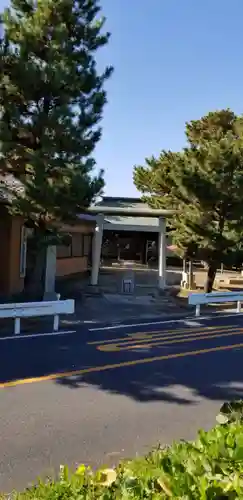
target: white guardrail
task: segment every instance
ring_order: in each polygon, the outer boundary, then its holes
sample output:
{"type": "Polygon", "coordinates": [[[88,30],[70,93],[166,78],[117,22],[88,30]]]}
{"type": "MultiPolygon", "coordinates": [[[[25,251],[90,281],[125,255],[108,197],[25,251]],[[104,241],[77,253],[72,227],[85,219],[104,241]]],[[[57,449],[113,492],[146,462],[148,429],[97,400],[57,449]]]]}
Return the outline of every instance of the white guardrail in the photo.
{"type": "Polygon", "coordinates": [[[14,333],[19,335],[20,331],[20,322],[21,318],[25,318],[47,316],[54,316],[53,321],[53,330],[56,332],[59,328],[59,315],[64,314],[73,314],[75,310],[75,303],[73,299],[63,300],[59,300],[51,301],[33,302],[5,304],[0,304],[0,319],[5,318],[14,318],[14,333]]]}
{"type": "Polygon", "coordinates": [[[195,314],[197,317],[200,316],[200,306],[205,304],[235,302],[237,303],[237,307],[236,312],[239,313],[241,312],[241,302],[243,302],[243,292],[214,292],[210,293],[193,293],[189,294],[188,299],[188,304],[196,306],[195,314]]]}

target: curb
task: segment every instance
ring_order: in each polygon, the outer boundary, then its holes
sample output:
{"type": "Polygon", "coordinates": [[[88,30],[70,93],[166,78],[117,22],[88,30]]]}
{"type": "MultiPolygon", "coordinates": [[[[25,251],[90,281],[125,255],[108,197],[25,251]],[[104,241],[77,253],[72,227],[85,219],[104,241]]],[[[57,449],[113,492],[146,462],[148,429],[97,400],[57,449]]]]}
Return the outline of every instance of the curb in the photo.
{"type": "MultiPolygon", "coordinates": [[[[132,326],[130,322],[144,323],[155,323],[166,321],[170,322],[176,321],[182,319],[194,320],[199,321],[205,319],[209,319],[214,318],[218,316],[224,316],[219,314],[223,311],[209,311],[211,312],[202,311],[201,317],[196,317],[192,311],[183,311],[180,313],[176,313],[166,314],[158,316],[154,316],[143,318],[136,316],[132,316],[125,320],[121,318],[108,322],[109,321],[99,321],[90,323],[86,321],[79,324],[86,325],[89,331],[94,328],[98,330],[99,326],[104,327],[112,327],[117,325],[132,326]]],[[[226,309],[223,314],[226,316],[233,316],[236,314],[232,312],[228,313],[226,309]]],[[[241,315],[243,315],[242,311],[241,315]]]]}
{"type": "Polygon", "coordinates": [[[116,320],[108,321],[103,321],[103,320],[95,322],[90,323],[90,328],[87,321],[80,322],[80,324],[86,325],[88,329],[97,327],[100,325],[103,327],[106,326],[113,326],[121,324],[126,325],[126,324],[130,325],[130,322],[136,321],[143,322],[148,322],[155,323],[161,321],[166,321],[166,320],[170,321],[187,318],[192,318],[191,312],[189,311],[183,311],[180,313],[175,313],[159,315],[158,316],[152,315],[154,316],[144,318],[140,316],[130,316],[132,317],[126,319],[118,318],[116,320]]]}

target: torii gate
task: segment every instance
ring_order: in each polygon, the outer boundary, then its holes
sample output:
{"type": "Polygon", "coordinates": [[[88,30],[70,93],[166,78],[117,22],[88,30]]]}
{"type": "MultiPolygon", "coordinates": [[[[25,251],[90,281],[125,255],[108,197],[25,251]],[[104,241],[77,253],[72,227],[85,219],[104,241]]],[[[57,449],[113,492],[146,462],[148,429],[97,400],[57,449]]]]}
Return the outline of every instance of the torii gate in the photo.
{"type": "MultiPolygon", "coordinates": [[[[153,231],[157,231],[159,234],[159,239],[158,252],[159,256],[158,275],[158,286],[160,290],[164,290],[166,286],[166,218],[174,215],[175,211],[171,210],[153,209],[144,209],[113,207],[94,205],[88,208],[87,212],[93,215],[96,215],[96,226],[93,240],[92,255],[91,285],[98,285],[101,254],[103,236],[104,222],[105,216],[111,215],[133,217],[141,217],[158,218],[158,224],[157,228],[153,228],[153,231]]],[[[131,231],[134,229],[131,225],[131,231]]]]}

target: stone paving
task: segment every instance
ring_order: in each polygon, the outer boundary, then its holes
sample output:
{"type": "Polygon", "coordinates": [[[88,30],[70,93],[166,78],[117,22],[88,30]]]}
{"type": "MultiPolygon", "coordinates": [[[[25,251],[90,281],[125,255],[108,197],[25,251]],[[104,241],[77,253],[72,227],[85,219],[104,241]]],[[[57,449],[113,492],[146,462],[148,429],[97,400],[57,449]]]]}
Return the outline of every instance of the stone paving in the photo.
{"type": "MultiPolygon", "coordinates": [[[[99,286],[95,287],[89,286],[88,281],[79,288],[79,293],[80,300],[76,300],[76,313],[74,322],[79,323],[91,323],[125,321],[134,318],[146,319],[151,317],[156,318],[163,316],[178,314],[188,314],[194,309],[187,306],[187,299],[180,300],[173,296],[172,290],[179,290],[181,275],[181,270],[177,269],[168,269],[166,280],[169,286],[168,291],[161,294],[158,293],[158,275],[157,270],[134,268],[136,269],[102,267],[99,279],[99,286]],[[135,284],[135,289],[134,294],[121,294],[122,277],[132,276],[135,284]]],[[[205,272],[200,271],[196,273],[196,280],[202,285],[205,278],[205,272]]]]}
{"type": "Polygon", "coordinates": [[[139,296],[124,296],[116,294],[104,294],[103,296],[91,297],[85,297],[82,302],[76,304],[75,320],[64,319],[63,324],[80,323],[91,323],[124,321],[135,318],[143,319],[152,318],[159,318],[159,317],[182,312],[185,312],[185,308],[180,307],[172,297],[165,296],[155,300],[153,297],[139,296]]]}
{"type": "MultiPolygon", "coordinates": [[[[76,316],[74,323],[90,323],[122,321],[133,318],[144,318],[159,317],[181,311],[182,309],[174,298],[169,296],[168,293],[158,294],[157,278],[158,274],[156,270],[140,269],[125,269],[102,268],[100,273],[99,282],[99,286],[95,287],[89,286],[88,282],[79,286],[75,291],[73,289],[74,296],[79,295],[80,300],[76,300],[76,316]],[[133,279],[135,284],[135,289],[133,294],[125,294],[121,293],[122,283],[122,278],[127,277],[133,275],[133,279]]],[[[167,281],[171,284],[180,284],[181,274],[179,270],[171,270],[167,272],[167,281]]],[[[68,319],[64,323],[71,323],[68,319]]]]}
{"type": "MultiPolygon", "coordinates": [[[[135,286],[135,295],[148,295],[157,291],[158,287],[158,272],[156,269],[140,268],[117,268],[103,267],[101,270],[99,280],[99,286],[102,291],[106,293],[121,293],[122,285],[122,280],[127,277],[132,278],[135,286]]],[[[181,269],[169,269],[166,274],[166,282],[168,286],[180,285],[181,277],[181,269]]]]}

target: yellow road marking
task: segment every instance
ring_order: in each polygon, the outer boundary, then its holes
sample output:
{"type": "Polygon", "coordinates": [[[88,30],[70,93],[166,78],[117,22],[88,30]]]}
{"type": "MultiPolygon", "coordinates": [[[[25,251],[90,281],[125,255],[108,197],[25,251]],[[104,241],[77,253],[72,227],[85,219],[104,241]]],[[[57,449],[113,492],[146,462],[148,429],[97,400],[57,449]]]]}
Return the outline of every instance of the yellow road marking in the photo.
{"type": "MultiPolygon", "coordinates": [[[[144,333],[139,332],[132,334],[128,334],[128,338],[132,338],[136,339],[145,338],[148,336],[148,332],[142,332],[144,333]]],[[[111,340],[112,342],[112,339],[111,340]]]]}
{"type": "Polygon", "coordinates": [[[148,335],[142,338],[132,339],[124,338],[122,342],[117,343],[110,341],[101,342],[96,348],[99,350],[106,350],[105,347],[114,345],[114,347],[120,346],[122,347],[126,345],[131,345],[145,342],[147,341],[148,343],[157,341],[158,340],[165,340],[195,337],[196,336],[201,336],[205,335],[210,339],[214,333],[225,332],[229,332],[233,335],[235,331],[243,330],[236,327],[232,328],[224,329],[215,329],[215,331],[210,330],[210,331],[203,330],[189,333],[187,335],[183,334],[179,335],[171,334],[166,336],[159,334],[150,336],[148,335]]]}
{"type": "MultiPolygon", "coordinates": [[[[202,327],[182,329],[166,330],[161,330],[142,332],[136,332],[132,334],[128,334],[126,337],[122,337],[110,339],[87,342],[88,345],[98,345],[108,343],[116,343],[126,341],[130,338],[144,338],[158,335],[167,334],[174,334],[175,336],[184,333],[191,332],[193,333],[203,331],[201,332],[208,331],[210,332],[219,329],[215,326],[213,327],[205,327],[207,328],[202,327]]],[[[219,328],[225,331],[238,328],[237,326],[235,327],[223,326],[219,328]]]]}
{"type": "Polygon", "coordinates": [[[148,358],[144,358],[137,360],[133,360],[114,364],[110,364],[72,371],[52,374],[44,376],[32,378],[21,379],[3,383],[0,384],[0,388],[14,387],[15,386],[34,383],[46,381],[50,381],[64,378],[82,375],[90,373],[101,372],[119,368],[144,364],[171,359],[174,359],[216,352],[230,350],[237,348],[243,348],[243,343],[215,347],[211,348],[171,354],[159,356],[148,358]]]}
{"type": "MultiPolygon", "coordinates": [[[[109,344],[98,346],[97,345],[97,349],[104,352],[118,352],[140,348],[152,348],[155,346],[161,346],[163,345],[170,346],[170,344],[190,342],[203,340],[205,339],[210,340],[216,338],[220,338],[229,336],[234,335],[238,335],[243,333],[243,328],[237,331],[218,334],[208,335],[203,335],[202,333],[196,334],[192,334],[175,338],[168,340],[164,341],[164,339],[162,336],[162,341],[157,341],[157,339],[153,339],[150,343],[149,339],[141,341],[135,341],[128,343],[124,344],[109,344]]],[[[169,337],[166,338],[169,339],[169,337]]]]}

